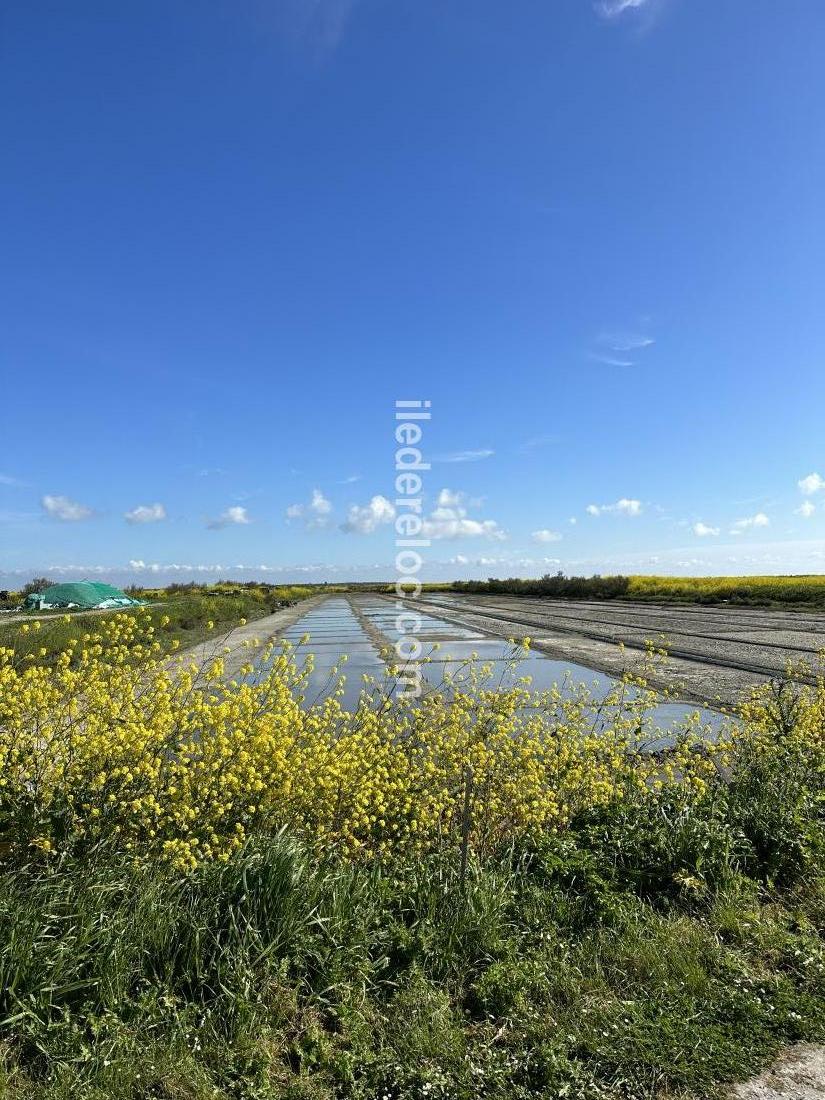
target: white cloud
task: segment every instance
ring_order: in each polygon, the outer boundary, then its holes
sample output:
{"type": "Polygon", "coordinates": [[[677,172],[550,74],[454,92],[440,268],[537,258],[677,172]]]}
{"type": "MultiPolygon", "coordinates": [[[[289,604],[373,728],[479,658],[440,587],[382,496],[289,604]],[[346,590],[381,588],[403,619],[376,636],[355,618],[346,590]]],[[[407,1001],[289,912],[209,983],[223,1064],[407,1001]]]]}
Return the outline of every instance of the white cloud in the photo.
{"type": "Polygon", "coordinates": [[[622,498],[615,503],[609,510],[614,510],[619,513],[631,516],[638,516],[642,510],[641,502],[635,499],[622,498]]]}
{"type": "Polygon", "coordinates": [[[825,490],[825,479],[822,478],[819,473],[814,472],[799,480],[798,487],[804,495],[812,495],[820,491],[825,490]]]}
{"type": "Polygon", "coordinates": [[[613,366],[626,368],[636,366],[636,354],[652,346],[656,342],[651,336],[626,332],[615,334],[601,334],[596,341],[598,348],[590,353],[591,358],[599,362],[613,366]]]}
{"type": "Polygon", "coordinates": [[[742,533],[747,530],[754,528],[763,528],[769,526],[770,522],[769,517],[764,513],[760,512],[751,517],[746,517],[736,521],[732,527],[730,533],[737,535],[742,533]]]}
{"type": "Polygon", "coordinates": [[[435,539],[484,538],[494,541],[501,541],[507,538],[506,533],[495,520],[478,520],[468,516],[465,495],[446,488],[440,491],[437,501],[437,506],[428,517],[424,519],[421,533],[424,538],[435,539]]]}
{"type": "Polygon", "coordinates": [[[631,334],[620,334],[604,337],[605,342],[615,351],[620,352],[628,352],[642,349],[653,345],[656,341],[652,338],[647,336],[631,334]]]}
{"type": "Polygon", "coordinates": [[[332,505],[319,488],[314,488],[309,503],[297,503],[289,505],[286,511],[287,521],[299,518],[303,518],[307,528],[314,529],[326,527],[329,522],[329,516],[332,511],[332,505]]]}
{"type": "Polygon", "coordinates": [[[378,493],[372,497],[369,503],[363,506],[354,505],[350,507],[346,521],[341,526],[341,530],[348,533],[370,534],[374,532],[378,526],[392,522],[395,517],[395,508],[389,500],[378,493]]]}
{"type": "Polygon", "coordinates": [[[591,353],[591,358],[607,365],[619,367],[631,367],[635,365],[634,361],[603,353],[591,353]]]}
{"type": "Polygon", "coordinates": [[[568,521],[569,524],[574,526],[577,525],[577,518],[575,517],[570,517],[568,521]]]}
{"type": "MultiPolygon", "coordinates": [[[[233,565],[220,564],[166,563],[148,563],[140,559],[131,559],[128,563],[129,570],[136,572],[146,572],[168,574],[227,574],[241,572],[253,575],[248,579],[253,579],[257,575],[270,573],[287,574],[335,573],[339,571],[339,565],[328,563],[319,563],[292,565],[280,564],[269,564],[247,565],[240,563],[233,565]]],[[[52,573],[85,573],[94,572],[114,575],[125,572],[123,566],[50,566],[46,571],[52,573]]],[[[391,570],[391,566],[375,566],[384,570],[391,570]]],[[[27,573],[31,570],[23,570],[22,573],[27,573]]]]}
{"type": "Polygon", "coordinates": [[[445,562],[437,563],[445,565],[468,565],[480,567],[498,566],[509,570],[511,574],[513,570],[540,568],[545,569],[549,566],[560,566],[561,559],[544,556],[539,558],[506,556],[496,557],[481,556],[473,559],[461,554],[457,554],[445,562]]]}
{"type": "Polygon", "coordinates": [[[592,516],[598,516],[612,513],[635,517],[641,514],[642,510],[642,506],[640,501],[635,499],[621,498],[612,504],[604,504],[600,505],[592,504],[588,505],[586,509],[587,513],[592,516]]]}
{"type": "Polygon", "coordinates": [[[468,450],[453,452],[435,457],[434,461],[442,463],[458,463],[478,461],[488,458],[494,455],[494,450],[490,449],[480,449],[476,450],[468,450]]]}
{"type": "Polygon", "coordinates": [[[719,528],[710,526],[700,521],[693,525],[692,529],[694,534],[699,537],[717,536],[720,532],[719,528]]]}
{"type": "Polygon", "coordinates": [[[464,501],[464,494],[450,490],[449,488],[443,488],[440,492],[437,499],[437,503],[439,507],[448,508],[456,508],[461,507],[464,501]]]}
{"type": "Polygon", "coordinates": [[[627,11],[642,8],[647,2],[647,0],[600,0],[595,6],[597,11],[608,19],[617,18],[627,11]]]}
{"type": "MultiPolygon", "coordinates": [[[[147,563],[141,559],[130,559],[128,563],[130,569],[135,572],[168,573],[183,573],[187,574],[198,573],[225,573],[229,567],[219,564],[207,564],[147,563]]],[[[102,567],[98,571],[113,573],[121,571],[120,569],[109,569],[102,567]]],[[[68,567],[75,571],[83,571],[83,567],[68,567]]],[[[245,569],[243,565],[235,567],[239,569],[245,569]]],[[[265,571],[266,567],[260,567],[265,571]]]]}
{"type": "Polygon", "coordinates": [[[319,489],[314,489],[309,507],[312,512],[317,515],[327,515],[332,511],[332,506],[330,502],[319,489]]]}
{"type": "Polygon", "coordinates": [[[0,485],[11,487],[26,487],[26,483],[23,481],[11,475],[0,473],[0,485]]]}
{"type": "Polygon", "coordinates": [[[70,522],[86,520],[92,517],[94,513],[92,509],[61,495],[44,495],[41,501],[41,505],[48,515],[60,520],[70,522]]]}
{"type": "Polygon", "coordinates": [[[537,542],[542,543],[548,543],[557,542],[562,539],[562,535],[549,529],[541,529],[532,532],[532,539],[537,542]]]}
{"type": "Polygon", "coordinates": [[[167,518],[167,514],[164,505],[157,502],[150,505],[139,505],[124,514],[124,518],[130,523],[137,524],[149,523],[161,521],[167,518]]]}
{"type": "Polygon", "coordinates": [[[815,505],[811,501],[805,500],[795,512],[805,518],[810,518],[815,513],[816,509],[815,505]]]}
{"type": "Polygon", "coordinates": [[[224,528],[233,525],[247,525],[251,523],[246,507],[235,505],[228,508],[216,518],[209,520],[207,524],[208,528],[215,530],[224,528]]]}
{"type": "MultiPolygon", "coordinates": [[[[157,574],[164,570],[177,571],[179,567],[177,565],[163,566],[159,563],[147,563],[140,559],[129,559],[129,567],[136,572],[143,572],[145,571],[157,574]]],[[[193,571],[203,571],[203,567],[193,567],[193,571]]]]}

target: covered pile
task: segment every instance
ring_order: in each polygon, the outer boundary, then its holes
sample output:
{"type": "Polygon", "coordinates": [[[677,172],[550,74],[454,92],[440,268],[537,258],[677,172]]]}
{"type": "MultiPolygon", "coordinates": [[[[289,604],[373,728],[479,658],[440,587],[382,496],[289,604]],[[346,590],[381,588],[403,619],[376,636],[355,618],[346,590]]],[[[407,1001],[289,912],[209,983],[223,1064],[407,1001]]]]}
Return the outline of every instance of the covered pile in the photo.
{"type": "Polygon", "coordinates": [[[40,593],[32,593],[27,596],[24,606],[28,609],[42,610],[65,608],[93,609],[100,608],[113,608],[140,605],[140,601],[129,596],[119,588],[104,583],[85,580],[84,581],[59,584],[50,586],[40,593]]]}

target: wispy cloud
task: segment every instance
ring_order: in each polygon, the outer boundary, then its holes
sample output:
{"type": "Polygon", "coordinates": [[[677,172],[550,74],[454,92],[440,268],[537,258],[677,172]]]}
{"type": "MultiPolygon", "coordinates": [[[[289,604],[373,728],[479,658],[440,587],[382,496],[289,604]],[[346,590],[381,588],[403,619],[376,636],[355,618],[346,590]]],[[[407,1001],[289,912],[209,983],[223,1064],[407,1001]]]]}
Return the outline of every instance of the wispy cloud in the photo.
{"type": "Polygon", "coordinates": [[[649,0],[597,0],[594,6],[597,12],[604,17],[608,19],[614,19],[619,17],[627,12],[643,8],[649,0]]]}
{"type": "Polygon", "coordinates": [[[288,506],[285,513],[287,522],[301,518],[308,529],[319,529],[328,526],[333,506],[320,489],[314,488],[309,503],[295,503],[288,506]]]}
{"type": "Polygon", "coordinates": [[[656,343],[654,338],[644,333],[623,331],[599,334],[595,342],[596,346],[590,353],[590,357],[596,361],[613,366],[628,368],[637,365],[639,354],[656,343]]]}
{"type": "Polygon", "coordinates": [[[638,499],[621,498],[614,503],[610,504],[589,504],[585,511],[590,515],[596,517],[606,514],[617,514],[636,517],[642,513],[642,504],[638,499]]]}
{"type": "Polygon", "coordinates": [[[62,495],[47,495],[42,496],[41,505],[45,512],[53,518],[66,522],[75,522],[90,519],[95,515],[93,509],[70,499],[62,495]]]}
{"type": "Polygon", "coordinates": [[[622,358],[601,352],[590,352],[590,358],[596,361],[607,365],[626,368],[632,367],[636,365],[633,360],[622,358]]]}
{"type": "Polygon", "coordinates": [[[797,514],[806,519],[811,518],[816,511],[815,505],[810,500],[805,500],[795,512],[797,514]]]}
{"type": "Polygon", "coordinates": [[[384,496],[377,494],[372,497],[368,504],[362,506],[354,505],[349,509],[347,519],[341,526],[341,530],[347,533],[372,534],[379,526],[393,522],[396,513],[393,504],[384,496]]]}
{"type": "Polygon", "coordinates": [[[166,509],[163,504],[157,502],[149,505],[139,505],[123,514],[126,521],[133,524],[141,524],[157,522],[167,519],[166,509]]]}
{"type": "Polygon", "coordinates": [[[356,483],[362,480],[362,475],[358,474],[354,474],[347,477],[339,481],[338,483],[343,485],[356,483]]]}
{"type": "Polygon", "coordinates": [[[432,461],[440,463],[459,463],[480,461],[491,457],[495,453],[493,449],[479,449],[477,450],[467,450],[452,452],[436,456],[432,461]]]}
{"type": "Polygon", "coordinates": [[[251,523],[246,507],[236,505],[227,508],[223,513],[207,522],[207,527],[213,530],[217,530],[234,525],[247,525],[251,523]]]}
{"type": "Polygon", "coordinates": [[[315,20],[316,52],[319,59],[324,59],[336,51],[339,47],[343,39],[355,5],[355,0],[315,0],[314,8],[316,13],[315,20]]]}
{"type": "Polygon", "coordinates": [[[631,352],[652,346],[655,342],[653,338],[642,335],[625,333],[624,334],[603,335],[602,339],[617,352],[631,352]]]}
{"type": "Polygon", "coordinates": [[[27,487],[27,483],[11,475],[0,473],[0,484],[9,487],[22,488],[27,487]]]}
{"type": "Polygon", "coordinates": [[[720,532],[720,528],[711,526],[699,521],[694,524],[692,528],[694,534],[698,537],[703,537],[718,536],[720,532]]]}
{"type": "Polygon", "coordinates": [[[344,38],[356,4],[356,0],[286,0],[273,7],[273,16],[280,32],[293,42],[295,47],[310,54],[316,63],[321,64],[330,58],[340,46],[344,38]]]}

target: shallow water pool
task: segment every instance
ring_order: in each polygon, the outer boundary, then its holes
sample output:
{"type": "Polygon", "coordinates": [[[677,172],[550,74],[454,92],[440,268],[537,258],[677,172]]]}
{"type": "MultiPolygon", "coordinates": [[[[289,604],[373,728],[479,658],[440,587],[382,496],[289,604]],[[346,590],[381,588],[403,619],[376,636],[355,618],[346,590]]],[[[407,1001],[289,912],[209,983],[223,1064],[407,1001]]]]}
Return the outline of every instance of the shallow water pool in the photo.
{"type": "MultiPolygon", "coordinates": [[[[306,683],[304,706],[319,702],[331,695],[338,680],[331,671],[338,666],[345,680],[341,703],[347,709],[356,709],[364,685],[365,674],[378,684],[368,688],[372,692],[389,686],[382,654],[400,636],[395,627],[396,611],[388,601],[361,599],[355,605],[370,629],[366,628],[346,598],[331,597],[322,604],[306,612],[280,636],[296,645],[299,667],[312,652],[315,665],[306,683]]],[[[610,676],[577,663],[553,659],[534,651],[514,666],[512,647],[505,641],[484,636],[431,614],[421,615],[421,630],[417,635],[423,644],[423,677],[430,690],[448,692],[469,678],[471,664],[490,666],[491,674],[484,687],[510,688],[527,675],[534,690],[545,691],[557,686],[563,697],[573,697],[585,684],[596,699],[603,700],[618,682],[610,676]]],[[[709,738],[715,735],[724,720],[720,713],[691,704],[667,701],[650,712],[649,722],[638,736],[651,751],[666,747],[691,715],[698,713],[709,738]]],[[[265,666],[259,665],[252,677],[259,677],[265,666]]]]}

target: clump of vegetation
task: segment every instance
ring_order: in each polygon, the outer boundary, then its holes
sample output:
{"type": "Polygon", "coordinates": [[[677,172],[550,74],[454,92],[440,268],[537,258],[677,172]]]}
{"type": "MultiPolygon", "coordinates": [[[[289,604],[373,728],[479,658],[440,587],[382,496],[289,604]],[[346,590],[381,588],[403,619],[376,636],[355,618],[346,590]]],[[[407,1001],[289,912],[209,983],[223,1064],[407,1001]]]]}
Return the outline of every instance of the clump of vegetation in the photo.
{"type": "Polygon", "coordinates": [[[629,578],[628,597],[635,599],[643,599],[706,603],[728,602],[748,605],[789,604],[825,606],[825,575],[800,575],[796,576],[761,576],[684,578],[651,576],[633,576],[629,578]]]}
{"type": "Polygon", "coordinates": [[[27,596],[34,593],[40,593],[55,585],[55,582],[45,577],[35,577],[23,587],[17,595],[20,602],[24,602],[27,596]]]}
{"type": "Polygon", "coordinates": [[[621,599],[710,604],[727,603],[756,606],[773,605],[805,605],[817,607],[825,606],[825,575],[785,576],[709,577],[692,578],[642,575],[620,576],[567,577],[560,572],[533,579],[513,578],[502,579],[490,578],[486,581],[457,581],[447,586],[428,586],[475,594],[502,594],[577,599],[621,599]]]}
{"type": "Polygon", "coordinates": [[[412,707],[365,695],[356,714],[344,712],[337,699],[301,707],[304,680],[289,649],[272,649],[259,682],[222,684],[220,642],[206,668],[168,668],[147,613],[113,617],[51,667],[36,667],[9,646],[0,668],[0,1094],[28,1100],[142,1100],[146,1098],[457,1098],[605,1097],[638,1100],[658,1094],[712,1096],[719,1082],[749,1074],[786,1042],[825,1035],[825,675],[808,685],[781,683],[758,690],[715,745],[688,728],[670,755],[639,752],[652,695],[630,680],[601,706],[587,695],[489,690],[484,676],[412,707]]]}
{"type": "Polygon", "coordinates": [[[578,599],[612,599],[627,596],[629,589],[629,578],[621,576],[566,577],[562,572],[533,579],[510,578],[506,579],[490,578],[486,581],[455,581],[452,586],[455,591],[471,593],[502,594],[578,599]]]}

